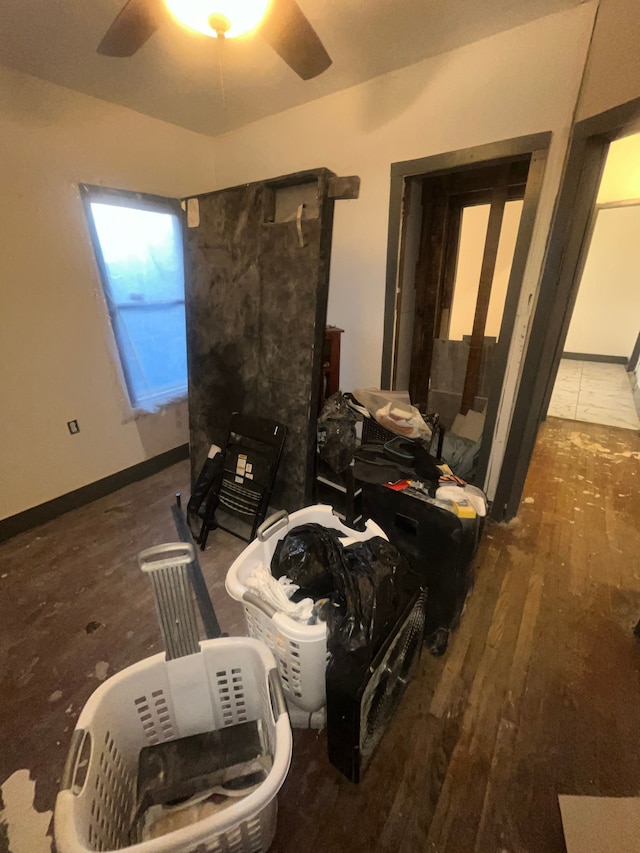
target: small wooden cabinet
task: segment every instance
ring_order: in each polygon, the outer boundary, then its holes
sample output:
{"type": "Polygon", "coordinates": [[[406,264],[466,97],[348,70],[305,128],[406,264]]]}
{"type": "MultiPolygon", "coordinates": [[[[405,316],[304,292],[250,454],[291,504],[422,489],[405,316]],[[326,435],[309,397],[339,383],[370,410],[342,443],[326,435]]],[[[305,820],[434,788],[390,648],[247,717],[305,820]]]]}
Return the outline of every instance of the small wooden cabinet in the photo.
{"type": "Polygon", "coordinates": [[[325,332],[323,348],[323,377],[322,402],[333,394],[340,390],[340,349],[341,339],[340,337],[344,330],[334,326],[327,326],[325,332]]]}

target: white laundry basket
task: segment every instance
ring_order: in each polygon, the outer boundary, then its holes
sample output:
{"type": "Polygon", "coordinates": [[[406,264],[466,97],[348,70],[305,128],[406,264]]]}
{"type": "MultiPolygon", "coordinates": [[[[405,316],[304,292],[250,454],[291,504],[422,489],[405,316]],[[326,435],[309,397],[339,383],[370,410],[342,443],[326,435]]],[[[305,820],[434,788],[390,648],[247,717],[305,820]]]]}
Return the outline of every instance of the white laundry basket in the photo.
{"type": "Polygon", "coordinates": [[[346,537],[361,541],[377,536],[387,539],[386,535],[374,521],[368,521],[364,531],[358,531],[344,525],[328,505],[314,505],[294,512],[290,515],[282,511],[268,518],[259,529],[257,537],[234,562],[228,571],[225,585],[230,596],[243,604],[249,635],[264,642],[274,652],[293,724],[300,718],[295,713],[296,708],[310,715],[324,707],[326,700],[325,675],[327,656],[327,639],[326,624],[306,625],[275,609],[248,590],[246,580],[260,564],[268,569],[277,544],[291,530],[300,525],[314,523],[340,531],[346,537]]]}
{"type": "Polygon", "coordinates": [[[222,638],[200,642],[200,652],[166,661],[164,652],[136,663],[109,679],[92,694],[78,719],[55,808],[55,836],[58,853],[81,853],[119,850],[128,853],[264,853],[272,843],[276,825],[276,794],[286,778],[291,758],[292,738],[287,711],[273,656],[263,644],[251,638],[222,638]],[[130,838],[129,819],[135,799],[139,751],[144,747],[249,721],[258,721],[265,747],[273,762],[266,779],[251,793],[216,814],[156,839],[137,843],[130,838]]]}

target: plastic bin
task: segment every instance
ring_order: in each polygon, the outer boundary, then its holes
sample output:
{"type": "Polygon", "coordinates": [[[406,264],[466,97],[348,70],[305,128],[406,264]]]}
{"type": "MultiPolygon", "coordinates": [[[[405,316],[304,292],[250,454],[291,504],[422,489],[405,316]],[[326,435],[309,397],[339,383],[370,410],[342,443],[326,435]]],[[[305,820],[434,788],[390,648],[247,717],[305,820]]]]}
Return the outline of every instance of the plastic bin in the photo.
{"type": "Polygon", "coordinates": [[[325,674],[327,657],[326,624],[305,625],[280,612],[248,591],[246,581],[258,565],[269,568],[277,543],[292,529],[302,524],[315,523],[334,529],[355,540],[361,541],[377,536],[388,538],[381,528],[373,521],[367,521],[364,531],[358,531],[344,525],[328,505],[316,505],[296,511],[289,516],[283,511],[272,516],[259,528],[257,537],[234,562],[228,571],[225,585],[230,596],[243,604],[249,635],[260,640],[270,648],[275,656],[287,701],[308,714],[312,714],[324,707],[326,700],[325,674]]]}
{"type": "Polygon", "coordinates": [[[198,653],[167,661],[164,652],[144,660],[111,677],[92,694],[78,719],[55,807],[55,839],[59,853],[120,850],[135,853],[262,853],[268,849],[275,833],[277,809],[276,794],[286,778],[291,758],[292,736],[286,705],[271,652],[254,639],[241,637],[202,641],[198,653]],[[129,818],[134,806],[139,755],[142,747],[253,720],[260,721],[264,744],[273,762],[267,777],[253,792],[214,815],[156,839],[137,843],[130,838],[129,818]]]}

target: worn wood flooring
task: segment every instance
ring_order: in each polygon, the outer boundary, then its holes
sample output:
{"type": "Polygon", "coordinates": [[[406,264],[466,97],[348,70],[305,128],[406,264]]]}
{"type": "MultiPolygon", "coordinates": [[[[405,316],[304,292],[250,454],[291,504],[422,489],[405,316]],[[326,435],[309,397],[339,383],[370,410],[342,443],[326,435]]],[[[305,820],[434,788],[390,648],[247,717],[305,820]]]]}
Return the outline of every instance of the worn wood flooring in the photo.
{"type": "MultiPolygon", "coordinates": [[[[272,851],[440,853],[556,853],[565,851],[557,794],[640,796],[640,644],[631,633],[640,616],[640,436],[630,431],[550,418],[542,427],[518,519],[506,525],[489,525],[480,552],[476,584],[459,627],[443,659],[426,654],[360,786],[351,785],[328,764],[324,733],[295,731],[293,765],[279,798],[278,830],[272,851]]],[[[100,679],[161,648],[150,591],[134,562],[138,550],[175,537],[170,507],[176,487],[188,494],[186,462],[0,545],[0,727],[0,784],[25,767],[35,782],[35,810],[51,811],[70,736],[77,714],[100,679]]],[[[224,630],[243,634],[241,611],[223,592],[226,569],[243,544],[218,530],[201,562],[224,630]]],[[[9,850],[9,834],[0,814],[0,850],[9,850]]]]}

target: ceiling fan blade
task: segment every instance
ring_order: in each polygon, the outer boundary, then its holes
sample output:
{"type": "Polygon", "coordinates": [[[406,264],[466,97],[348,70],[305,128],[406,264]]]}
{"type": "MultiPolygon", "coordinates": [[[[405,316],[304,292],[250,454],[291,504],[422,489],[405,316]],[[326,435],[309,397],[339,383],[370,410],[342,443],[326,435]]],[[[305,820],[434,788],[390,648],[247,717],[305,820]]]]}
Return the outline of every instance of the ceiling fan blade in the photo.
{"type": "Polygon", "coordinates": [[[294,0],[272,0],[264,20],[260,26],[260,33],[270,45],[279,55],[302,79],[307,80],[319,75],[331,65],[332,61],[310,23],[294,0]]]}
{"type": "Polygon", "coordinates": [[[159,0],[128,0],[122,8],[99,45],[97,51],[103,55],[117,57],[130,57],[140,49],[161,24],[163,17],[164,4],[159,0]]]}

